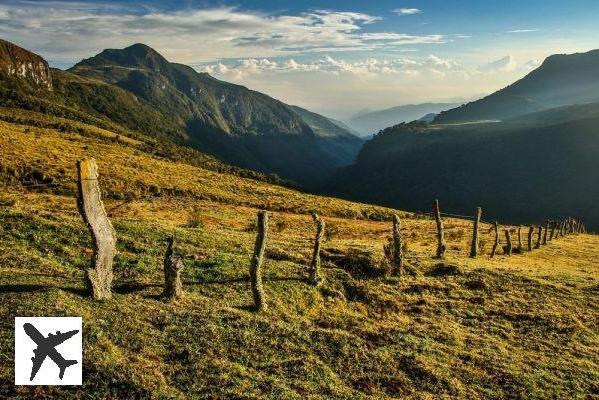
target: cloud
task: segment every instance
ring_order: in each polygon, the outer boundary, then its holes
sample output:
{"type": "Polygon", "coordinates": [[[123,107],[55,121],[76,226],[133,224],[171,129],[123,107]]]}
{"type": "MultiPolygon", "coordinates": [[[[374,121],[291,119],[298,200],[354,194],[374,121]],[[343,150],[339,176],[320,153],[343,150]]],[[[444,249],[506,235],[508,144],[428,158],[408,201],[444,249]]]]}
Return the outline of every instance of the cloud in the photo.
{"type": "Polygon", "coordinates": [[[515,70],[517,65],[514,59],[511,55],[507,55],[507,56],[478,67],[479,72],[506,72],[515,70]]]}
{"type": "Polygon", "coordinates": [[[506,33],[525,33],[538,32],[541,30],[537,29],[518,29],[514,30],[511,30],[506,33]]]}
{"type": "Polygon", "coordinates": [[[420,14],[423,12],[419,9],[415,8],[397,8],[392,11],[398,14],[398,15],[402,16],[411,15],[420,14]]]}
{"type": "Polygon", "coordinates": [[[447,73],[462,73],[463,69],[460,64],[452,60],[439,58],[433,55],[418,60],[406,58],[384,59],[370,58],[354,61],[348,61],[327,55],[317,60],[305,62],[299,62],[292,58],[280,60],[258,59],[252,58],[239,60],[228,65],[218,63],[193,66],[200,71],[219,75],[225,78],[240,80],[252,75],[316,72],[332,75],[349,74],[359,77],[366,78],[378,75],[396,75],[413,76],[423,74],[430,74],[436,76],[443,76],[447,73]]]}
{"type": "Polygon", "coordinates": [[[107,48],[117,48],[140,42],[150,45],[174,61],[186,63],[203,62],[231,58],[270,57],[323,52],[386,50],[405,45],[446,43],[445,36],[438,34],[416,35],[392,32],[378,32],[370,28],[368,33],[363,32],[365,26],[375,24],[381,17],[364,13],[346,11],[312,10],[294,15],[275,15],[226,7],[164,11],[137,5],[122,5],[79,2],[51,2],[15,1],[8,4],[0,4],[0,36],[35,51],[56,62],[71,60],[76,61],[107,48]]]}

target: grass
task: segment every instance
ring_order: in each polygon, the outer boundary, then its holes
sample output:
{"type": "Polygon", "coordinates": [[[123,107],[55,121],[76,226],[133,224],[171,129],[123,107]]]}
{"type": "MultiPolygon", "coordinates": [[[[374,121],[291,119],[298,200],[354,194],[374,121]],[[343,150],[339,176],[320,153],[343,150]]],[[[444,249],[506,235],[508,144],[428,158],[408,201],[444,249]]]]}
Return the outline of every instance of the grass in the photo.
{"type": "Polygon", "coordinates": [[[340,266],[325,262],[325,285],[316,289],[305,282],[314,230],[309,211],[316,208],[334,229],[323,248],[348,253],[353,249],[371,253],[376,265],[383,259],[382,247],[390,232],[390,209],[309,195],[289,189],[166,160],[140,151],[135,145],[116,142],[108,135],[59,131],[0,121],[0,171],[3,184],[0,194],[0,361],[0,398],[161,398],[384,399],[399,398],[536,399],[559,398],[590,399],[599,397],[599,239],[592,235],[576,235],[557,239],[535,252],[490,259],[491,229],[484,226],[485,254],[475,260],[468,257],[471,222],[446,218],[448,249],[444,262],[434,259],[434,220],[402,212],[402,232],[408,244],[407,260],[419,274],[400,278],[358,277],[340,266]],[[17,387],[13,385],[13,317],[27,315],[84,317],[84,385],[80,387],[17,387]],[[118,235],[118,254],[115,260],[114,299],[95,303],[85,296],[82,270],[89,262],[90,238],[74,204],[75,160],[91,155],[98,160],[105,203],[118,235]],[[271,210],[271,227],[264,275],[269,311],[259,314],[252,312],[247,268],[255,234],[250,227],[261,207],[271,210]],[[172,304],[160,299],[165,238],[174,233],[178,251],[185,256],[184,298],[172,304]],[[61,186],[27,186],[22,183],[40,175],[61,186]]]}

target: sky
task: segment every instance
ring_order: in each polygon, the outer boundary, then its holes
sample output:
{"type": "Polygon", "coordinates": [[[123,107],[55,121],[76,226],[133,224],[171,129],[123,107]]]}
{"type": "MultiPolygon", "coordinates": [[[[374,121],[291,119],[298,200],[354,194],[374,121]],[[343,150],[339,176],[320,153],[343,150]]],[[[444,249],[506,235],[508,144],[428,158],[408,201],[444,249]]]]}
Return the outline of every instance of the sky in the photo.
{"type": "Polygon", "coordinates": [[[190,65],[197,70],[268,94],[287,103],[299,105],[334,118],[346,119],[363,110],[376,110],[399,105],[427,102],[465,101],[477,98],[506,86],[534,69],[550,54],[580,52],[599,48],[599,1],[512,0],[494,1],[475,0],[279,1],[113,1],[46,1],[0,0],[0,37],[42,55],[54,67],[65,68],[106,48],[122,48],[138,42],[151,46],[171,61],[190,65]]]}

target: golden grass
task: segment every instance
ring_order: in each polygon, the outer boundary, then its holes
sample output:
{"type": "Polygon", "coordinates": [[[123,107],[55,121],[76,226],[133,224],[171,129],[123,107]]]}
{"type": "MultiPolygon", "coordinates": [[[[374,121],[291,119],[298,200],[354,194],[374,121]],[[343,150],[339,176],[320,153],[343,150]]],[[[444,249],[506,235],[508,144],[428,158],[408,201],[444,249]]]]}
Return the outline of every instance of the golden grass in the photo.
{"type": "Polygon", "coordinates": [[[599,264],[599,238],[593,235],[575,235],[557,239],[541,249],[519,255],[488,257],[493,239],[490,227],[483,226],[484,254],[474,260],[468,257],[472,222],[446,218],[448,252],[444,262],[431,258],[435,251],[435,221],[401,211],[404,237],[408,244],[407,261],[420,272],[416,277],[363,279],[354,277],[342,268],[326,263],[324,287],[317,289],[304,282],[314,229],[308,210],[317,209],[334,232],[324,249],[362,249],[382,259],[382,245],[390,234],[390,222],[377,221],[395,210],[312,195],[153,157],[100,133],[95,137],[0,122],[0,170],[5,183],[0,194],[0,320],[10,322],[0,325],[0,358],[11,360],[12,318],[16,315],[81,315],[85,324],[84,386],[80,388],[14,388],[10,361],[0,368],[0,397],[28,398],[35,395],[69,398],[216,398],[415,399],[592,398],[599,393],[599,264]],[[96,157],[100,170],[100,184],[108,196],[104,202],[117,231],[119,252],[115,261],[115,299],[96,304],[83,295],[82,268],[90,262],[84,248],[91,246],[89,236],[78,213],[73,195],[76,159],[96,157]],[[276,249],[289,259],[268,258],[264,271],[269,311],[263,314],[252,313],[247,270],[255,233],[250,229],[258,208],[272,209],[268,249],[276,249]],[[179,251],[186,257],[183,299],[170,305],[159,298],[165,236],[175,234],[179,251]],[[23,187],[19,182],[33,167],[60,184],[62,188],[23,187]]]}

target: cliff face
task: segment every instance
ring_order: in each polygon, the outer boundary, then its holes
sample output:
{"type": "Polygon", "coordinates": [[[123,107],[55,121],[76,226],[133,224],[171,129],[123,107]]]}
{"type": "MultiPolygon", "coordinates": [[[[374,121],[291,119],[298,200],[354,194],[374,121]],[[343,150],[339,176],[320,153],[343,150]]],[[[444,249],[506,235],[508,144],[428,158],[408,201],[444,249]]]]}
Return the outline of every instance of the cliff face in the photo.
{"type": "Polygon", "coordinates": [[[19,78],[27,79],[51,90],[52,88],[52,80],[48,63],[40,56],[11,43],[0,39],[0,73],[19,78]]]}

